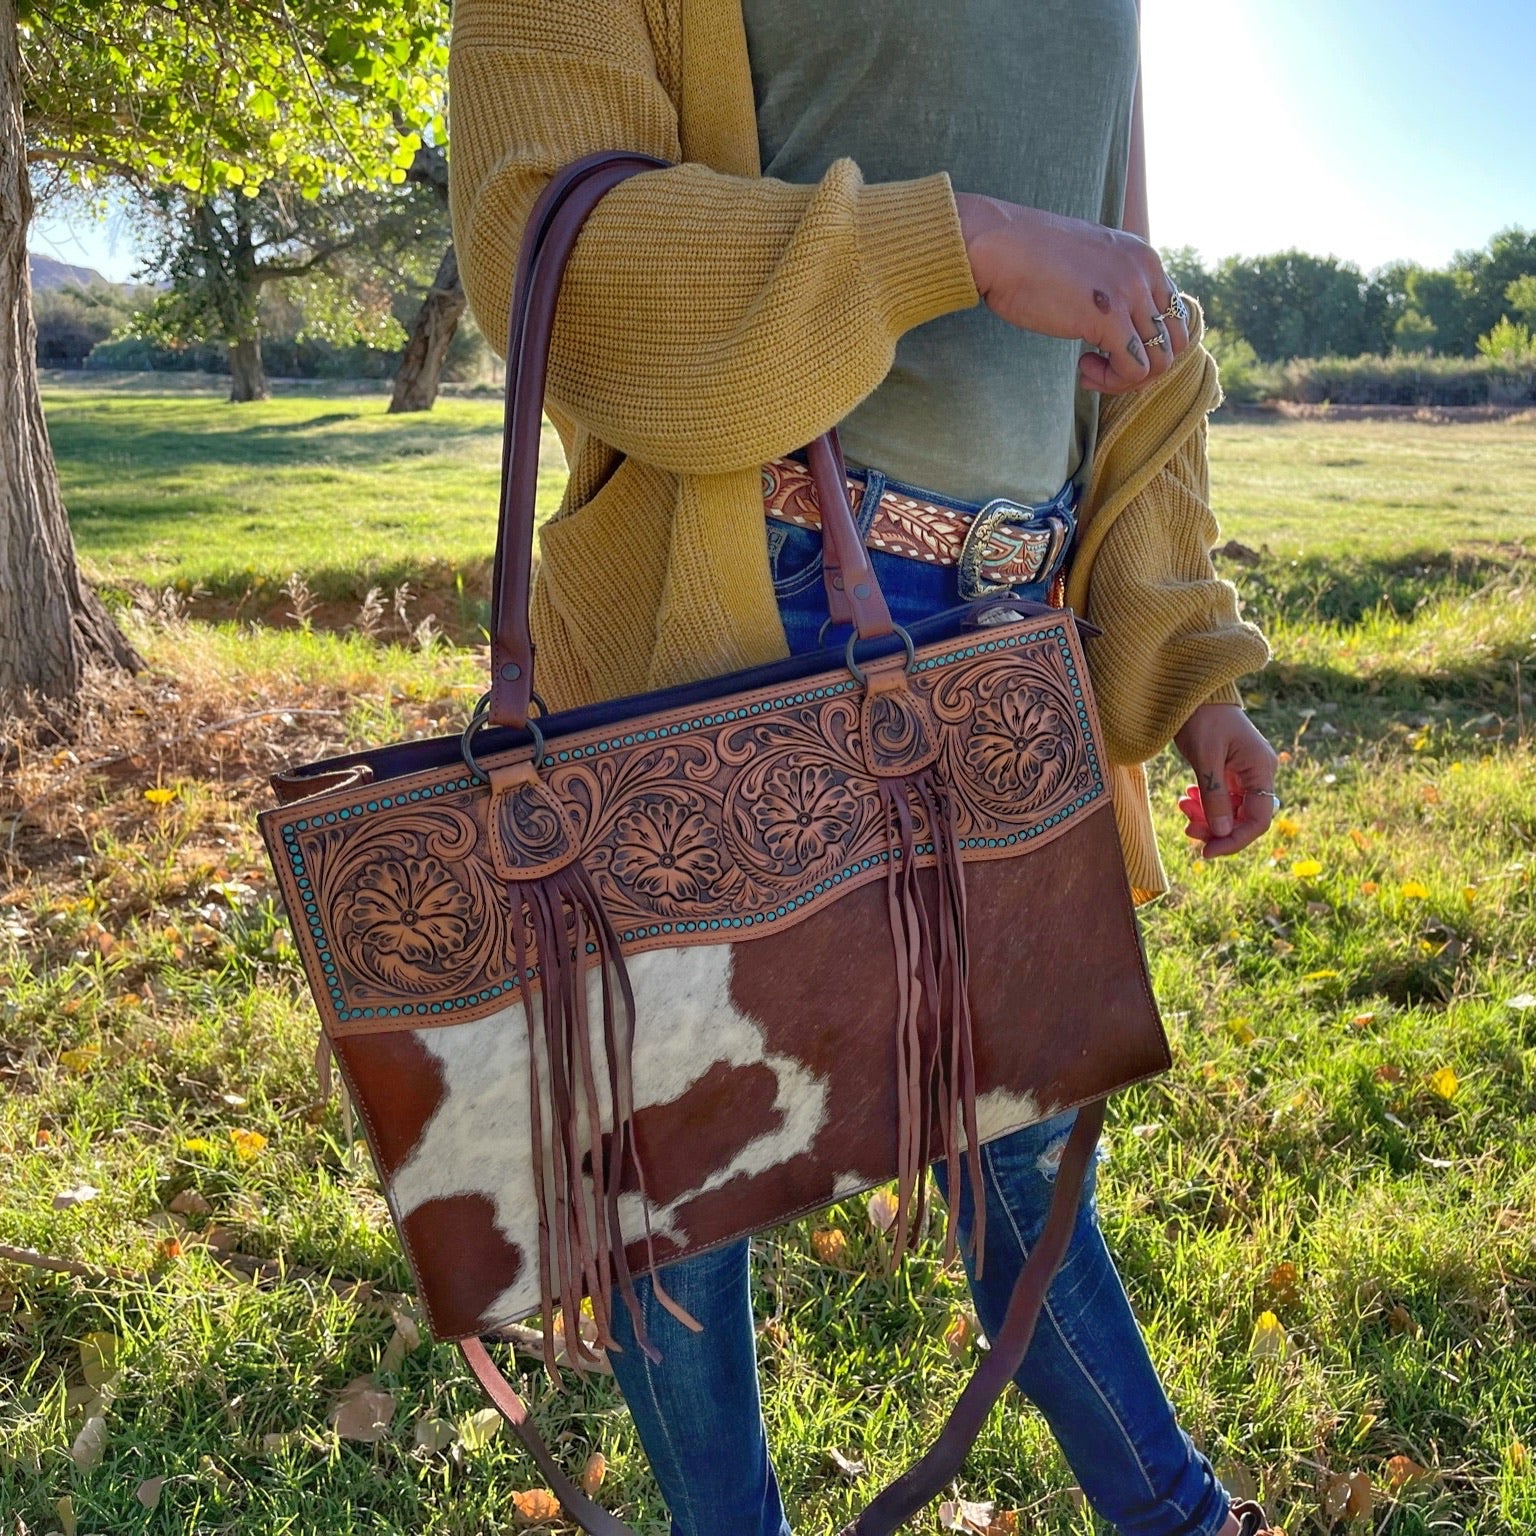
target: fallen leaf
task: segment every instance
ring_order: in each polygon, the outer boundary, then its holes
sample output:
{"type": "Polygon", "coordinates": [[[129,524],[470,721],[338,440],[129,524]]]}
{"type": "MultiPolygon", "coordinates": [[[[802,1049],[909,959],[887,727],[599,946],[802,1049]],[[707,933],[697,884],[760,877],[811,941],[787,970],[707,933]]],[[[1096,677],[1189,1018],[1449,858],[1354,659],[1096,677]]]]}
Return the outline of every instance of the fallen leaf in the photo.
{"type": "Polygon", "coordinates": [[[559,1502],[549,1490],[543,1488],[512,1493],[512,1499],[518,1517],[523,1524],[532,1525],[549,1522],[559,1518],[561,1512],[559,1502]]]}
{"type": "Polygon", "coordinates": [[[80,1340],[78,1351],[82,1372],[87,1384],[96,1392],[111,1384],[120,1373],[119,1357],[122,1341],[117,1335],[107,1332],[91,1332],[80,1340]]]}
{"type": "Polygon", "coordinates": [[[56,1192],[52,1200],[53,1209],[67,1209],[96,1199],[102,1191],[87,1182],[56,1192]]]}
{"type": "Polygon", "coordinates": [[[349,1390],[354,1384],[349,1384],[349,1388],[344,1388],[342,1397],[328,1416],[328,1421],[343,1439],[364,1443],[373,1443],[386,1438],[396,1405],[391,1394],[368,1387],[349,1390]]]}
{"type": "Polygon", "coordinates": [[[80,1470],[89,1471],[100,1465],[104,1457],[107,1435],[106,1419],[98,1414],[88,1417],[71,1444],[70,1453],[71,1459],[80,1470]]]}
{"type": "Polygon", "coordinates": [[[1401,1081],[1404,1075],[1402,1069],[1394,1064],[1384,1063],[1376,1067],[1373,1072],[1374,1079],[1380,1082],[1389,1083],[1396,1083],[1401,1081]]]}
{"type": "Polygon", "coordinates": [[[136,1500],[147,1510],[154,1510],[158,1505],[166,1479],[162,1476],[146,1479],[141,1482],[135,1492],[136,1500]]]}
{"type": "Polygon", "coordinates": [[[849,1481],[855,1481],[864,1475],[867,1469],[865,1461],[849,1457],[835,1448],[829,1448],[826,1453],[828,1459],[838,1472],[849,1481]]]}
{"type": "Polygon", "coordinates": [[[944,1341],[952,1358],[959,1359],[967,1353],[979,1330],[974,1315],[963,1311],[956,1314],[944,1332],[944,1341]]]}
{"type": "Polygon", "coordinates": [[[868,1219],[874,1228],[883,1233],[889,1231],[894,1224],[898,1211],[898,1201],[896,1195],[888,1189],[879,1189],[870,1194],[867,1205],[868,1219]]]}
{"type": "Polygon", "coordinates": [[[499,1412],[493,1408],[483,1408],[458,1421],[459,1438],[465,1450],[472,1453],[485,1448],[502,1432],[503,1421],[499,1412]]]}
{"type": "Polygon", "coordinates": [[[1439,804],[1441,800],[1440,791],[1435,783],[1426,783],[1420,786],[1420,794],[1423,801],[1427,804],[1439,804]]]}
{"type": "Polygon", "coordinates": [[[189,1187],[177,1193],[168,1204],[168,1209],[174,1213],[184,1215],[209,1215],[212,1211],[212,1204],[194,1187],[189,1187]]]}
{"type": "Polygon", "coordinates": [[[1357,828],[1350,828],[1348,834],[1355,847],[1362,852],[1366,851],[1370,846],[1370,840],[1362,830],[1357,828]]]}
{"type": "Polygon", "coordinates": [[[397,1326],[393,1331],[381,1356],[379,1370],[386,1374],[398,1372],[403,1365],[410,1349],[406,1334],[397,1326]]]}
{"type": "Polygon", "coordinates": [[[586,1458],[580,1478],[580,1484],[584,1492],[593,1497],[601,1487],[606,1475],[607,1465],[605,1456],[600,1452],[594,1451],[586,1458]]]}
{"type": "Polygon", "coordinates": [[[1274,1312],[1265,1310],[1260,1316],[1255,1325],[1250,1343],[1249,1356],[1256,1361],[1269,1359],[1282,1361],[1289,1352],[1289,1341],[1283,1326],[1274,1312]]]}
{"type": "Polygon", "coordinates": [[[56,1500],[54,1507],[60,1521],[62,1536],[77,1536],[77,1519],[73,1505],[72,1497],[65,1495],[56,1500]]]}
{"type": "Polygon", "coordinates": [[[1350,1499],[1352,1489],[1350,1479],[1345,1476],[1331,1476],[1326,1479],[1323,1485],[1320,1501],[1325,1522],[1331,1525],[1343,1518],[1350,1499]]]}
{"type": "Polygon", "coordinates": [[[1284,1261],[1275,1265],[1267,1277],[1266,1284],[1270,1292],[1279,1301],[1289,1304],[1295,1302],[1298,1297],[1299,1271],[1295,1263],[1284,1261]]]}
{"type": "Polygon", "coordinates": [[[416,1448],[429,1455],[437,1454],[446,1449],[457,1439],[458,1433],[452,1422],[443,1418],[424,1416],[416,1422],[414,1439],[416,1448]]]}
{"type": "Polygon", "coordinates": [[[1459,1080],[1454,1070],[1449,1067],[1441,1067],[1428,1076],[1428,1085],[1434,1094],[1444,1100],[1449,1101],[1454,1099],[1459,1089],[1459,1080]]]}
{"type": "Polygon", "coordinates": [[[1371,1479],[1366,1472],[1357,1472],[1350,1475],[1348,1480],[1350,1487],[1344,1513],[1350,1522],[1365,1522],[1371,1520],[1374,1503],[1374,1493],[1371,1479]]]}
{"type": "Polygon", "coordinates": [[[811,1244],[814,1255],[822,1263],[839,1267],[847,1258],[848,1242],[846,1234],[838,1229],[819,1229],[812,1233],[811,1244]]]}
{"type": "Polygon", "coordinates": [[[1377,1015],[1373,1010],[1354,1015],[1350,1022],[1353,1027],[1359,1029],[1365,1029],[1375,1022],[1377,1015]]]}
{"type": "Polygon", "coordinates": [[[1323,871],[1323,866],[1321,862],[1315,859],[1305,859],[1294,862],[1291,866],[1291,874],[1298,879],[1311,879],[1321,875],[1323,871]]]}
{"type": "Polygon", "coordinates": [[[993,1518],[995,1506],[989,1502],[975,1502],[963,1500],[949,1500],[939,1506],[939,1520],[941,1529],[985,1536],[993,1518]]]}
{"type": "Polygon", "coordinates": [[[1237,1017],[1227,1021],[1225,1027],[1227,1031],[1239,1045],[1249,1045],[1256,1039],[1256,1033],[1246,1017],[1237,1017]]]}
{"type": "Polygon", "coordinates": [[[92,1044],[88,1044],[64,1050],[60,1054],[58,1059],[60,1064],[70,1070],[82,1074],[91,1070],[101,1055],[101,1046],[92,1044]]]}
{"type": "Polygon", "coordinates": [[[404,1338],[408,1352],[414,1352],[421,1345],[421,1333],[419,1325],[409,1312],[397,1307],[390,1307],[390,1315],[398,1333],[404,1338]]]}
{"type": "Polygon", "coordinates": [[[987,1528],[987,1536],[1015,1536],[1019,1529],[1019,1514],[1016,1510],[997,1511],[987,1528]]]}
{"type": "Polygon", "coordinates": [[[1400,1303],[1393,1306],[1387,1314],[1387,1324],[1392,1331],[1404,1335],[1417,1335],[1420,1330],[1419,1325],[1407,1308],[1400,1303]]]}
{"type": "Polygon", "coordinates": [[[1429,1470],[1407,1455],[1399,1454],[1389,1459],[1385,1466],[1385,1478],[1388,1489],[1395,1494],[1432,1476],[1429,1470]]]}

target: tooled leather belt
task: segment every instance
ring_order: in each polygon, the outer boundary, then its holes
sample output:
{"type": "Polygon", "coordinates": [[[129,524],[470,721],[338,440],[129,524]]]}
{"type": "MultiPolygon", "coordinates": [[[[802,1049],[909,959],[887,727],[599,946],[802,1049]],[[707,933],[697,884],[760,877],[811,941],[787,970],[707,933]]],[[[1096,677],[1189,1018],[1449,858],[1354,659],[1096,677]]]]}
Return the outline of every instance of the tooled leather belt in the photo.
{"type": "MultiPolygon", "coordinates": [[[[853,509],[861,527],[868,526],[864,541],[872,549],[930,563],[958,566],[961,597],[979,598],[1033,583],[1056,564],[1072,535],[1073,523],[1065,514],[1045,512],[998,498],[971,514],[884,488],[871,519],[863,515],[864,484],[852,475],[848,482],[853,509]]],[[[801,527],[820,529],[821,518],[808,468],[794,459],[780,458],[762,466],[766,517],[801,527]]]]}

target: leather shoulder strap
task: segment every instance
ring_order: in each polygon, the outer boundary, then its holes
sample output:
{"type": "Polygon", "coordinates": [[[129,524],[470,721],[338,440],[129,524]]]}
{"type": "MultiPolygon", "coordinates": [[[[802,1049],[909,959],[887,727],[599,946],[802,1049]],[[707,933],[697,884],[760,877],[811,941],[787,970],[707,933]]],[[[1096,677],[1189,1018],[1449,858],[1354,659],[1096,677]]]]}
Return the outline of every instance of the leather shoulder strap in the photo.
{"type": "MultiPolygon", "coordinates": [[[[541,419],[550,343],[563,273],[586,219],[607,191],[633,175],[666,167],[666,162],[639,153],[603,152],[565,166],[550,182],[532,209],[520,248],[509,319],[498,531],[492,585],[492,632],[489,719],[495,725],[519,728],[526,724],[533,693],[533,649],[528,617],[541,419]]],[[[823,536],[833,554],[832,568],[841,576],[843,596],[835,606],[866,639],[892,634],[890,615],[851,511],[840,456],[827,435],[813,444],[809,458],[823,520],[823,536]]]]}

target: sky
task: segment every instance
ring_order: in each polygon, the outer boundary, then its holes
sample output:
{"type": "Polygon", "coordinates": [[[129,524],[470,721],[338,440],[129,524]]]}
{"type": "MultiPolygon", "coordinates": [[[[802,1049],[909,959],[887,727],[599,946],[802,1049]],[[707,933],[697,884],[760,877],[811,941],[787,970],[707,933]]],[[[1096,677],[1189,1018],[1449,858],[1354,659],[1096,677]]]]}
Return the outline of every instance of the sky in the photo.
{"type": "MultiPolygon", "coordinates": [[[[1353,261],[1366,270],[1401,257],[1437,267],[1512,223],[1536,229],[1536,118],[1529,103],[1536,85],[1536,0],[1141,0],[1152,235],[1160,247],[1192,246],[1208,260],[1296,248],[1353,261]]],[[[133,273],[136,253],[121,213],[99,220],[39,220],[31,248],[123,281],[133,273]]]]}

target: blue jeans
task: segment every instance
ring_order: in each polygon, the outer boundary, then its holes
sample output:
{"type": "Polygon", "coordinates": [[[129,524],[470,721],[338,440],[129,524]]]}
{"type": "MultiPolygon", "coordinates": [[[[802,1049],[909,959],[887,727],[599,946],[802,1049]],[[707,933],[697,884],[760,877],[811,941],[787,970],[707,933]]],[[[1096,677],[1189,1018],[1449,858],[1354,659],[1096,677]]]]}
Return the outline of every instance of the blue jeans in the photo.
{"type": "MultiPolygon", "coordinates": [[[[1177,1424],[1100,1231],[1091,1169],[1068,1251],[1050,1293],[1016,1385],[1042,1411],[1094,1509],[1127,1536],[1211,1536],[1225,1524],[1230,1502],[1210,1466],[1177,1424]]],[[[648,1281],[636,1281],[647,1328],[663,1359],[651,1363],[637,1347],[626,1308],[614,1303],[614,1331],[623,1351],[610,1359],[673,1521],[673,1536],[790,1536],[769,1453],[759,1397],[748,1267],[749,1245],[744,1239],[666,1267],[668,1291],[704,1326],[699,1335],[685,1329],[657,1304],[648,1281]]],[[[1075,1117],[1068,1114],[998,1139],[982,1148],[987,1245],[981,1282],[967,1264],[976,1313],[989,1336],[999,1332],[1013,1284],[1046,1219],[1060,1152],[1075,1117]]],[[[821,580],[820,534],[794,526],[770,525],[770,560],[791,650],[812,650],[827,612],[821,580]]],[[[873,564],[896,622],[917,619],[959,603],[956,570],[873,551],[873,564]]],[[[968,1250],[976,1197],[966,1174],[960,1198],[961,1247],[968,1250]]],[[[1053,571],[1016,595],[1043,599],[1053,571]]],[[[878,489],[871,471],[865,513],[871,515],[878,489]]],[[[1069,495],[1050,504],[1070,516],[1069,495]]]]}

